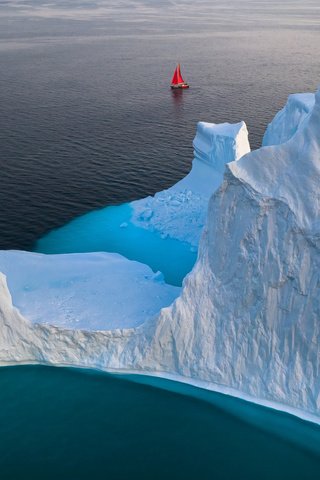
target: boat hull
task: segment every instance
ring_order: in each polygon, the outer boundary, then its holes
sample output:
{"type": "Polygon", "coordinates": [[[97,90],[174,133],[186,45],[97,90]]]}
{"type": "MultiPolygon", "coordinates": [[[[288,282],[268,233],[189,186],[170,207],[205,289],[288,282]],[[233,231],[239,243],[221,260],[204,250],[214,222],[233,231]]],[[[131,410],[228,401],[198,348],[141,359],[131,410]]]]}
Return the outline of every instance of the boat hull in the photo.
{"type": "Polygon", "coordinates": [[[173,84],[171,85],[171,89],[185,89],[189,88],[189,85],[186,83],[182,83],[184,84],[173,84]]]}

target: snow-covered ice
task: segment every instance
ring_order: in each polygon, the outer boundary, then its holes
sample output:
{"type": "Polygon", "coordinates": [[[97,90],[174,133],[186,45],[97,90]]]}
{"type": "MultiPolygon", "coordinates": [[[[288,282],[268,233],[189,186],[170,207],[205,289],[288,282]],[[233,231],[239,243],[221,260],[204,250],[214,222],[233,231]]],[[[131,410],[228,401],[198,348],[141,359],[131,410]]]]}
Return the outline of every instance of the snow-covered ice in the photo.
{"type": "Polygon", "coordinates": [[[165,284],[162,275],[153,273],[150,268],[143,264],[128,260],[118,254],[100,253],[57,255],[46,255],[17,251],[0,251],[0,271],[7,276],[8,285],[13,299],[13,303],[27,319],[34,323],[45,323],[69,329],[104,330],[118,328],[128,328],[135,327],[159,313],[162,307],[170,305],[180,292],[180,288],[165,284]]]}

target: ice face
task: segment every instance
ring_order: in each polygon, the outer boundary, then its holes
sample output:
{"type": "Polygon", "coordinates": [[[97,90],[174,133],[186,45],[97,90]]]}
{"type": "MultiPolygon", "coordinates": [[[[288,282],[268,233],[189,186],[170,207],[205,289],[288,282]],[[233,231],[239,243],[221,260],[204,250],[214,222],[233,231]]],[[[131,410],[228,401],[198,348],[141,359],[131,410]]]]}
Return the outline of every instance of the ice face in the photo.
{"type": "Polygon", "coordinates": [[[167,283],[181,287],[183,278],[190,272],[196,260],[199,241],[202,230],[206,221],[208,202],[211,195],[221,184],[226,163],[237,160],[250,150],[246,126],[243,122],[236,124],[224,124],[218,125],[199,122],[194,142],[195,156],[190,173],[173,187],[158,193],[154,196],[118,206],[107,207],[98,211],[92,212],[76,219],[64,227],[51,232],[36,243],[35,251],[43,253],[62,253],[102,251],[119,253],[130,259],[147,264],[154,272],[161,271],[167,283]]]}

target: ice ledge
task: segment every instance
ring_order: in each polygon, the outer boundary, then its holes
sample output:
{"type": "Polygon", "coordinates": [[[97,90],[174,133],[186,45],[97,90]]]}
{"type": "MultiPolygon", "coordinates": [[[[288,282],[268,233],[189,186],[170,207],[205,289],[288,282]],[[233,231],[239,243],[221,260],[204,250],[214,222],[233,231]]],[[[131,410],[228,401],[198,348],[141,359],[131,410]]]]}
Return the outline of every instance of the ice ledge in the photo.
{"type": "Polygon", "coordinates": [[[147,265],[129,260],[117,254],[111,253],[102,253],[47,255],[18,251],[0,251],[0,271],[6,274],[8,283],[14,304],[26,318],[34,323],[45,323],[69,329],[105,330],[135,327],[158,314],[162,308],[171,304],[180,292],[180,288],[166,284],[160,272],[154,273],[147,265]]]}

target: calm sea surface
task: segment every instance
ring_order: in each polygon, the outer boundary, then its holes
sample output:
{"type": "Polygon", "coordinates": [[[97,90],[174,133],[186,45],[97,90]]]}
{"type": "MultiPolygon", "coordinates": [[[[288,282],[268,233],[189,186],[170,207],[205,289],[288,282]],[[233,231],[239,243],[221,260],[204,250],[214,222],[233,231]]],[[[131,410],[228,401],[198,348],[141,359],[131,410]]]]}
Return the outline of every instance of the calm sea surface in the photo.
{"type": "Polygon", "coordinates": [[[222,122],[236,122],[244,119],[248,124],[252,147],[258,147],[267,124],[291,92],[314,91],[320,81],[319,55],[320,51],[320,0],[288,1],[233,0],[176,0],[89,0],[7,0],[0,3],[0,248],[28,249],[46,232],[89,210],[145,196],[171,185],[188,171],[192,158],[192,143],[197,121],[222,122]],[[182,72],[191,86],[190,91],[172,93],[168,87],[177,61],[182,63],[182,72]]]}
{"type": "MultiPolygon", "coordinates": [[[[320,428],[296,418],[218,394],[200,391],[201,398],[192,397],[198,390],[186,387],[191,395],[182,395],[184,386],[180,394],[153,386],[137,384],[111,376],[63,368],[34,367],[4,367],[0,369],[0,460],[1,480],[36,479],[147,479],[220,480],[224,479],[269,480],[314,480],[320,477],[320,428]]],[[[152,383],[166,388],[171,382],[152,379],[152,383]]]]}

